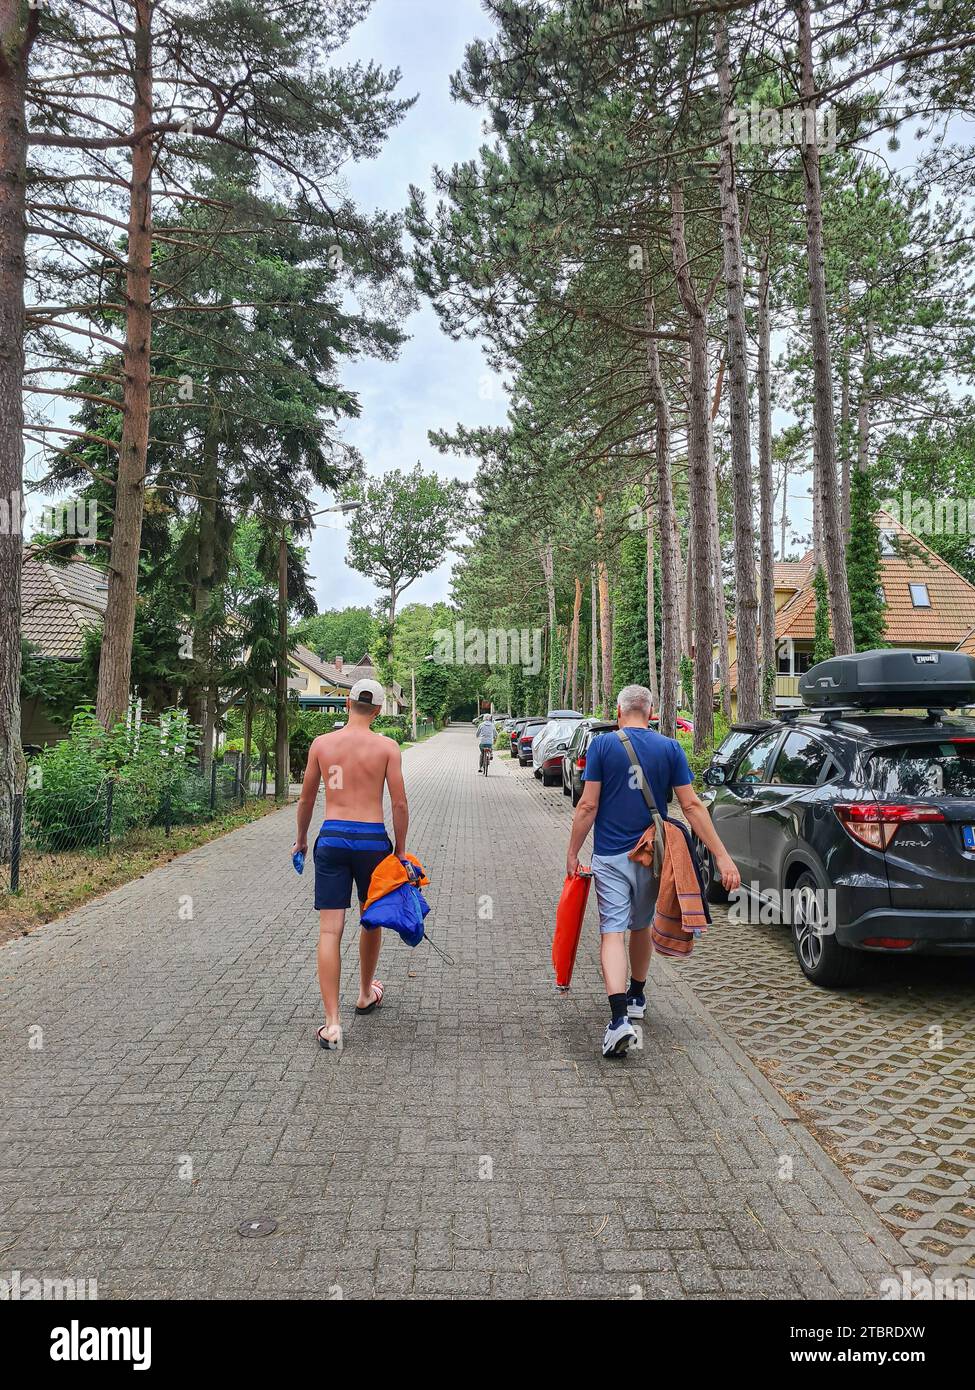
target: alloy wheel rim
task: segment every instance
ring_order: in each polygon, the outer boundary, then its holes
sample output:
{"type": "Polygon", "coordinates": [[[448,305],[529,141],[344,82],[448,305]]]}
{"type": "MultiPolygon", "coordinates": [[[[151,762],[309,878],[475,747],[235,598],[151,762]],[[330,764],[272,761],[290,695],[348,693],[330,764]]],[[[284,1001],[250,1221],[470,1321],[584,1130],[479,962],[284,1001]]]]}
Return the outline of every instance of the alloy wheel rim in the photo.
{"type": "Polygon", "coordinates": [[[796,897],[795,922],[797,950],[801,961],[808,969],[816,969],[823,955],[823,943],[818,903],[814,889],[808,885],[804,885],[799,891],[796,897]]]}

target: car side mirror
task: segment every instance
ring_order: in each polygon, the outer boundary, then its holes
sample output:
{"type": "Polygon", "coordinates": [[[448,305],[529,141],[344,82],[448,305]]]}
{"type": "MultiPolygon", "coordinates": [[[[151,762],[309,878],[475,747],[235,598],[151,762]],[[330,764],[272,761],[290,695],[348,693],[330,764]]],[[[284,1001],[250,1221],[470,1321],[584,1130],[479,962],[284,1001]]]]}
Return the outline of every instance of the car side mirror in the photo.
{"type": "Polygon", "coordinates": [[[703,778],[705,785],[712,787],[718,787],[724,784],[726,780],[725,770],[719,766],[711,766],[706,770],[703,778]]]}

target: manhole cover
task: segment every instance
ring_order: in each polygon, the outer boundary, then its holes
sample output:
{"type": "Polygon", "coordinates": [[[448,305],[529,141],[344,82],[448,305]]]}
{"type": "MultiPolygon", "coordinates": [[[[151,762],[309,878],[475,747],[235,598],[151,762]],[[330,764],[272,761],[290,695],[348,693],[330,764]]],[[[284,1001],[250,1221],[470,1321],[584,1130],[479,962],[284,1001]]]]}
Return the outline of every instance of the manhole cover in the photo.
{"type": "Polygon", "coordinates": [[[269,1235],[277,1229],[277,1222],[269,1218],[259,1218],[245,1221],[239,1225],[238,1231],[241,1236],[248,1237],[260,1237],[269,1235]]]}

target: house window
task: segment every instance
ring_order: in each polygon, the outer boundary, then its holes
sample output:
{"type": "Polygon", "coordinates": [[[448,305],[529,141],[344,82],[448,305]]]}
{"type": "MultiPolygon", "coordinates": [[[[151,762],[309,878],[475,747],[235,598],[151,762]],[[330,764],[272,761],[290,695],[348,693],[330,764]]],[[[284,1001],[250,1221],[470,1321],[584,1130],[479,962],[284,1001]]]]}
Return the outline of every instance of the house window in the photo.
{"type": "Polygon", "coordinates": [[[813,654],[811,650],[805,650],[795,649],[794,656],[793,672],[796,676],[803,674],[809,670],[813,664],[813,654]]]}
{"type": "Polygon", "coordinates": [[[777,673],[782,676],[792,676],[792,658],[791,643],[787,642],[779,646],[777,657],[777,673]]]}
{"type": "Polygon", "coordinates": [[[896,534],[893,530],[887,529],[881,529],[879,533],[880,550],[881,556],[893,556],[897,554],[896,539],[896,534]]]}
{"type": "Polygon", "coordinates": [[[877,588],[876,593],[878,601],[882,606],[886,606],[886,593],[883,585],[878,585],[877,588]]]}
{"type": "Polygon", "coordinates": [[[914,607],[919,608],[931,608],[931,602],[927,585],[923,583],[910,583],[909,588],[912,602],[914,607]]]}

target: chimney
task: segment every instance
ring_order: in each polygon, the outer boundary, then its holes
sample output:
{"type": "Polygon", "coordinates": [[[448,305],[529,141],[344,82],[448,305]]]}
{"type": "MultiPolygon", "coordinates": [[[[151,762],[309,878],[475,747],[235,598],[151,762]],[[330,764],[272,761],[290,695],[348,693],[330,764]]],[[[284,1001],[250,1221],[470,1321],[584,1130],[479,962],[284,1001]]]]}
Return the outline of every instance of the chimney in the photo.
{"type": "Polygon", "coordinates": [[[334,665],[337,671],[341,675],[343,672],[343,659],[341,656],[337,656],[334,660],[334,665]]]}

